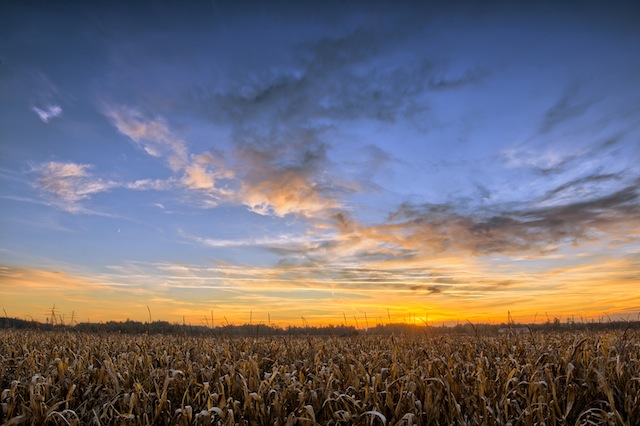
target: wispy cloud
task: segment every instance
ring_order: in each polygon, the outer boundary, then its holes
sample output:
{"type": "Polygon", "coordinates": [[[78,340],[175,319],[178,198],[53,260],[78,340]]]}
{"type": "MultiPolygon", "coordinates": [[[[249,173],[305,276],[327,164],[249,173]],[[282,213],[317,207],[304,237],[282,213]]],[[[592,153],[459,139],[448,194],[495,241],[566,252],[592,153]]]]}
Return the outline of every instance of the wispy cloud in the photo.
{"type": "Polygon", "coordinates": [[[166,191],[170,190],[176,187],[177,183],[172,179],[140,179],[135,181],[122,184],[122,186],[128,189],[141,191],[145,190],[166,191]]]}
{"type": "Polygon", "coordinates": [[[541,203],[556,204],[570,200],[583,199],[594,196],[603,192],[603,188],[612,187],[624,177],[619,173],[597,173],[580,177],[564,183],[555,188],[549,190],[541,203]]]}
{"type": "Polygon", "coordinates": [[[47,162],[32,167],[36,177],[33,185],[45,196],[49,205],[64,211],[75,214],[96,214],[110,216],[110,214],[97,212],[88,208],[83,204],[97,194],[106,192],[118,188],[124,188],[139,191],[153,190],[160,191],[170,190],[178,186],[174,179],[142,179],[131,182],[127,182],[105,179],[92,173],[93,165],[70,162],[47,162]]]}
{"type": "Polygon", "coordinates": [[[36,113],[41,120],[45,123],[48,123],[52,119],[61,116],[63,112],[62,108],[58,105],[50,105],[42,109],[36,106],[32,106],[31,110],[36,113]]]}
{"type": "Polygon", "coordinates": [[[541,174],[546,175],[563,172],[572,162],[584,154],[584,150],[580,149],[554,148],[545,148],[536,149],[532,147],[516,148],[511,147],[502,150],[500,154],[504,161],[507,168],[518,168],[522,167],[531,169],[541,174]]]}
{"type": "Polygon", "coordinates": [[[38,175],[36,182],[36,187],[48,194],[53,205],[68,212],[77,214],[88,211],[81,205],[81,201],[90,199],[92,195],[109,190],[119,185],[110,181],[105,181],[100,178],[95,177],[90,171],[92,166],[88,164],[53,162],[48,162],[36,167],[36,172],[38,175]]]}
{"type": "Polygon", "coordinates": [[[149,155],[166,161],[173,174],[171,178],[164,180],[143,179],[123,185],[130,189],[146,189],[165,190],[180,187],[192,191],[200,192],[202,197],[200,204],[204,207],[214,206],[230,197],[232,193],[227,186],[230,180],[234,178],[234,172],[223,164],[222,151],[213,151],[190,155],[187,142],[175,134],[164,119],[160,117],[151,118],[142,113],[139,109],[119,106],[106,108],[106,113],[120,133],[126,136],[149,155]]]}
{"type": "Polygon", "coordinates": [[[107,277],[90,276],[60,268],[50,269],[25,266],[17,266],[5,263],[0,266],[0,292],[10,315],[32,315],[38,320],[43,321],[50,313],[53,305],[61,321],[63,316],[68,322],[73,314],[76,321],[86,321],[88,316],[93,321],[119,319],[124,320],[132,312],[145,312],[145,302],[152,296],[144,289],[127,283],[122,280],[111,280],[107,277]],[[94,306],[98,302],[100,306],[100,310],[84,310],[85,306],[94,306]]]}
{"type": "Polygon", "coordinates": [[[551,131],[560,125],[564,123],[580,116],[586,112],[593,103],[579,98],[580,92],[580,86],[576,82],[567,88],[563,94],[545,114],[540,129],[543,134],[551,131]]]}
{"type": "MultiPolygon", "coordinates": [[[[223,300],[227,311],[249,308],[256,312],[261,309],[247,301],[246,297],[258,297],[263,301],[267,300],[272,314],[295,318],[305,309],[287,302],[301,297],[306,292],[313,292],[314,305],[328,296],[332,306],[322,306],[324,313],[337,316],[346,311],[368,311],[371,316],[387,314],[389,306],[399,309],[403,306],[415,304],[426,306],[438,316],[446,318],[450,311],[455,316],[482,318],[495,317],[496,310],[507,305],[514,311],[525,310],[530,315],[536,311],[547,311],[553,315],[579,313],[598,316],[605,310],[615,312],[628,304],[619,298],[639,297],[632,296],[640,271],[637,259],[602,256],[590,256],[570,265],[563,261],[527,271],[520,266],[507,263],[489,265],[469,257],[452,257],[431,261],[424,259],[413,265],[401,262],[363,266],[348,265],[337,262],[295,264],[283,263],[269,267],[219,262],[204,265],[166,262],[152,263],[134,263],[115,268],[106,281],[145,283],[164,299],[182,301],[185,290],[216,291],[218,301],[223,300]],[[581,293],[593,295],[589,303],[578,298],[580,305],[569,305],[566,298],[581,293]],[[617,284],[607,296],[602,296],[602,287],[613,282],[617,284]]],[[[198,307],[207,312],[206,303],[198,307]]]]}
{"type": "Polygon", "coordinates": [[[145,151],[149,155],[166,159],[169,166],[174,172],[183,169],[188,164],[188,158],[186,144],[183,140],[175,136],[169,129],[165,121],[160,118],[148,118],[138,109],[126,107],[112,107],[107,109],[106,113],[113,121],[119,132],[126,136],[145,151]]]}
{"type": "Polygon", "coordinates": [[[316,247],[321,243],[328,239],[312,236],[293,234],[284,234],[255,238],[235,239],[231,240],[201,237],[190,235],[180,230],[179,234],[186,239],[208,247],[258,247],[267,249],[276,250],[280,248],[284,248],[292,251],[309,249],[311,247],[316,247]]]}
{"type": "Polygon", "coordinates": [[[546,312],[552,315],[583,314],[591,317],[624,310],[631,303],[640,302],[635,290],[640,267],[637,257],[616,258],[592,255],[575,262],[559,261],[542,269],[527,270],[512,264],[488,264],[469,257],[443,257],[430,261],[425,259],[413,264],[405,262],[363,265],[348,265],[335,258],[335,262],[301,264],[283,263],[270,267],[219,262],[203,264],[168,262],[129,262],[109,267],[109,272],[86,277],[66,272],[1,265],[0,279],[3,297],[10,302],[13,310],[27,313],[48,312],[54,299],[58,309],[72,311],[83,317],[90,314],[94,321],[97,313],[82,310],[82,306],[99,297],[105,319],[146,318],[146,305],[150,305],[155,315],[168,319],[185,316],[193,321],[215,309],[216,321],[222,321],[225,314],[232,321],[247,322],[246,314],[252,309],[255,318],[270,313],[272,320],[295,320],[302,314],[326,322],[341,322],[344,311],[362,317],[362,312],[368,312],[370,319],[380,316],[394,315],[430,311],[432,321],[453,320],[457,317],[486,321],[487,317],[495,319],[496,312],[508,305],[512,313],[525,312],[531,316],[535,311],[546,312]],[[582,295],[574,306],[566,301],[578,294],[582,295]],[[190,297],[192,291],[201,292],[197,303],[190,297]],[[604,285],[608,288],[606,294],[601,293],[604,285]],[[26,298],[24,288],[30,289],[26,298]]]}

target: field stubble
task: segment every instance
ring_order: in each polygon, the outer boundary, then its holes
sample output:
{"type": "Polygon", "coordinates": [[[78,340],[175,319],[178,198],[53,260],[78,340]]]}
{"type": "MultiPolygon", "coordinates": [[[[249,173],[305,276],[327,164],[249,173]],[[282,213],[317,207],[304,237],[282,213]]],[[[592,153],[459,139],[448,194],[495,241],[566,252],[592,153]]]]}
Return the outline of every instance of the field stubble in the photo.
{"type": "Polygon", "coordinates": [[[484,336],[360,336],[349,338],[211,338],[179,336],[95,334],[1,330],[0,339],[1,424],[65,425],[90,424],[148,425],[165,424],[231,425],[236,424],[292,425],[337,424],[510,424],[515,425],[550,424],[640,424],[640,335],[638,331],[602,333],[566,333],[484,336]]]}

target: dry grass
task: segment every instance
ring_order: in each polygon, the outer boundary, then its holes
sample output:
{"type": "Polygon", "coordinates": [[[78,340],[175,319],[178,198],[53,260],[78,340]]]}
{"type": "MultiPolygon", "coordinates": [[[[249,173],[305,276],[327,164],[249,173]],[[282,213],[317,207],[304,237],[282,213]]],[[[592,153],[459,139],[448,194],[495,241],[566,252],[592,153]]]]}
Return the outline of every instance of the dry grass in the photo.
{"type": "Polygon", "coordinates": [[[0,330],[1,424],[66,425],[91,424],[153,425],[160,424],[263,424],[267,425],[362,424],[523,424],[640,424],[640,340],[638,332],[553,334],[532,334],[524,336],[447,336],[415,338],[363,336],[349,339],[329,338],[298,338],[220,339],[161,336],[96,335],[60,332],[23,332],[0,330]]]}

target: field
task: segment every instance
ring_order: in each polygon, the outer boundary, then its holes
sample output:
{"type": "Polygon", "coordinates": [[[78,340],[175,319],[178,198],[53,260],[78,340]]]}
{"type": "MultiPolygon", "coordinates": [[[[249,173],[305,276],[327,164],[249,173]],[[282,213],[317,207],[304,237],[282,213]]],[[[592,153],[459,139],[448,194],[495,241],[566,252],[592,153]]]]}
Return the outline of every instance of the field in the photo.
{"type": "Polygon", "coordinates": [[[64,425],[249,424],[279,425],[350,424],[523,424],[640,424],[640,333],[636,330],[608,332],[541,333],[455,336],[389,337],[363,335],[350,338],[310,337],[211,338],[179,336],[96,334],[85,333],[0,330],[0,378],[2,406],[0,424],[64,425]]]}

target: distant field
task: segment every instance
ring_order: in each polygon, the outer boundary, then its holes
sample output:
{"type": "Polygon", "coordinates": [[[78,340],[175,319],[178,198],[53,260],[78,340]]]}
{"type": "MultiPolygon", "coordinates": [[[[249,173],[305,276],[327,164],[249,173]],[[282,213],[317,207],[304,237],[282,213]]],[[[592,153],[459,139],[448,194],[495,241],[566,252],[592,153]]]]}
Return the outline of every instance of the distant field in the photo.
{"type": "Polygon", "coordinates": [[[0,339],[1,425],[29,424],[112,424],[135,425],[178,424],[262,424],[266,425],[369,424],[640,424],[640,332],[633,330],[599,333],[592,332],[446,336],[400,337],[360,336],[349,338],[202,338],[173,336],[97,334],[1,330],[0,339]]]}

